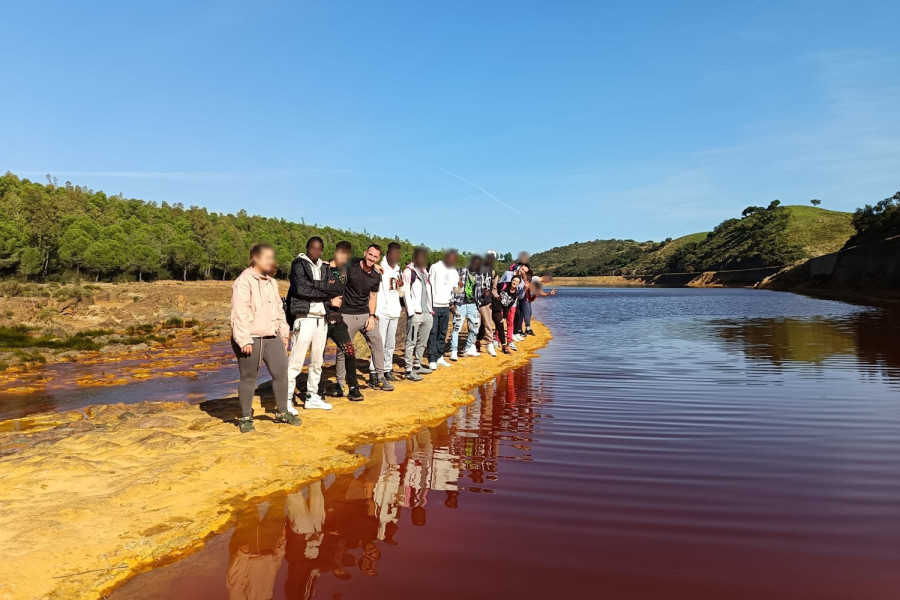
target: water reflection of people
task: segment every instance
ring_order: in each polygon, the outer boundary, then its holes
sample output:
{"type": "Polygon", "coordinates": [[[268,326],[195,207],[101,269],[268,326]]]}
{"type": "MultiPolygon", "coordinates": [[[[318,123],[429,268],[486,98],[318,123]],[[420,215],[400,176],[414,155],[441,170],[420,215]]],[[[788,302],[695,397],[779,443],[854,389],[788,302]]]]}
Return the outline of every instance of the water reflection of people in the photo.
{"type": "Polygon", "coordinates": [[[306,600],[313,597],[315,590],[315,584],[321,572],[323,564],[321,553],[324,538],[323,527],[325,520],[325,503],[321,480],[308,485],[298,493],[288,495],[286,502],[287,521],[286,544],[286,556],[288,563],[288,575],[285,585],[285,594],[288,598],[306,600]]]}
{"type": "MultiPolygon", "coordinates": [[[[230,599],[270,599],[282,557],[288,562],[284,593],[289,600],[309,600],[315,597],[317,584],[328,575],[343,581],[356,575],[377,576],[383,549],[397,543],[403,509],[408,509],[412,526],[426,526],[429,499],[440,510],[458,508],[460,501],[460,480],[464,473],[476,485],[496,478],[501,448],[528,451],[541,398],[529,391],[533,388],[530,369],[522,368],[504,374],[478,391],[476,402],[462,408],[456,417],[435,427],[423,429],[405,441],[373,444],[362,467],[356,473],[336,476],[328,486],[324,481],[314,482],[298,492],[241,512],[231,541],[227,583],[230,599]]],[[[465,489],[476,492],[485,490],[477,485],[465,489]]],[[[528,460],[527,453],[516,458],[528,460]]]]}
{"type": "Polygon", "coordinates": [[[229,545],[230,558],[226,576],[226,587],[228,591],[229,600],[268,600],[273,597],[274,582],[284,556],[286,547],[285,514],[284,498],[280,498],[254,507],[246,508],[238,514],[237,523],[229,545]]]}

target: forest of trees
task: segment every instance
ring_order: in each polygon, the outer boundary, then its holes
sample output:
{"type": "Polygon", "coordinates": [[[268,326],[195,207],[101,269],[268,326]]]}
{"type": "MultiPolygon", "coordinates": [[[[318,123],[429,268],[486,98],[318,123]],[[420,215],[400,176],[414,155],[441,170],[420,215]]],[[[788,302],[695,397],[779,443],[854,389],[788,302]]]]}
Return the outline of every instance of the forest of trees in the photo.
{"type": "Polygon", "coordinates": [[[895,236],[900,235],[900,191],[891,196],[879,202],[874,206],[868,205],[855,211],[852,222],[857,233],[847,241],[847,247],[865,243],[872,242],[895,236]]]}
{"type": "MultiPolygon", "coordinates": [[[[265,241],[275,245],[282,276],[298,252],[302,251],[308,238],[316,234],[324,239],[326,256],[330,256],[337,241],[349,240],[360,254],[373,241],[385,248],[390,241],[402,243],[405,261],[411,258],[413,245],[410,241],[347,231],[327,226],[310,225],[251,215],[242,210],[236,215],[210,212],[200,207],[150,202],[103,194],[67,182],[61,185],[48,176],[47,184],[32,182],[8,173],[0,177],[0,276],[18,276],[41,280],[55,280],[86,277],[97,280],[196,279],[226,279],[235,277],[247,265],[249,249],[253,243],[265,241]]],[[[442,252],[434,251],[433,257],[436,261],[442,252]]]]}

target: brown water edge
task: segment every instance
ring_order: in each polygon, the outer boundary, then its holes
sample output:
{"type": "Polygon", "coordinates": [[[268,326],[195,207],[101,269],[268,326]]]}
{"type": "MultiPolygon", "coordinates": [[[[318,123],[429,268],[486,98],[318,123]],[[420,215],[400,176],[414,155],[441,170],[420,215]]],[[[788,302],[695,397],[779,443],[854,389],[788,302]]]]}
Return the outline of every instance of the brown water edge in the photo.
{"type": "Polygon", "coordinates": [[[258,435],[241,436],[234,427],[221,424],[237,415],[236,401],[209,403],[202,408],[181,403],[153,403],[94,407],[55,427],[24,432],[0,433],[0,444],[18,447],[0,460],[0,503],[10,508],[0,515],[0,543],[9,551],[0,566],[0,598],[97,598],[134,574],[195,550],[209,535],[227,527],[234,512],[224,506],[244,506],[248,501],[319,479],[331,472],[345,472],[358,466],[361,459],[349,451],[373,440],[399,439],[452,414],[458,406],[472,401],[472,396],[464,392],[506,370],[528,362],[552,337],[548,329],[536,323],[537,336],[522,343],[520,352],[507,356],[465,359],[450,369],[441,369],[419,384],[401,383],[393,394],[370,392],[361,406],[338,401],[332,412],[304,415],[305,424],[298,429],[275,425],[268,419],[258,419],[258,435]]]}

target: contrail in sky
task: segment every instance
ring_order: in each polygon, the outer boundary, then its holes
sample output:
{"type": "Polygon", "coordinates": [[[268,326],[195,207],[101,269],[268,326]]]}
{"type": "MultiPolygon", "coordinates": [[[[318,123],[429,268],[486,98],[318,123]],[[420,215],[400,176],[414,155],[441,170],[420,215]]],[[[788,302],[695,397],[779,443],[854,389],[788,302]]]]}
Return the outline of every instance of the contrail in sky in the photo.
{"type": "Polygon", "coordinates": [[[474,187],[502,206],[526,218],[526,215],[514,207],[501,200],[487,190],[475,183],[455,173],[449,171],[441,167],[441,170],[447,174],[456,178],[474,187]]]}

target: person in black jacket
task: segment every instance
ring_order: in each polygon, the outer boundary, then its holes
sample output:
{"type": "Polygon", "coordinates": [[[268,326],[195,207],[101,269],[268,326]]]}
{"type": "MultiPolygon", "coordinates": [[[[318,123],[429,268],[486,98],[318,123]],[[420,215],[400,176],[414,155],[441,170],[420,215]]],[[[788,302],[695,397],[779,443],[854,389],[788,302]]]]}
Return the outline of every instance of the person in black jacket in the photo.
{"type": "Polygon", "coordinates": [[[329,410],[333,407],[318,394],[328,332],[327,316],[330,305],[335,298],[340,298],[343,292],[343,285],[321,258],[324,245],[323,240],[317,236],[309,239],[306,245],[306,253],[302,253],[292,262],[287,305],[292,328],[288,369],[288,408],[297,414],[292,402],[297,378],[301,372],[308,351],[310,355],[304,408],[329,410]]]}

